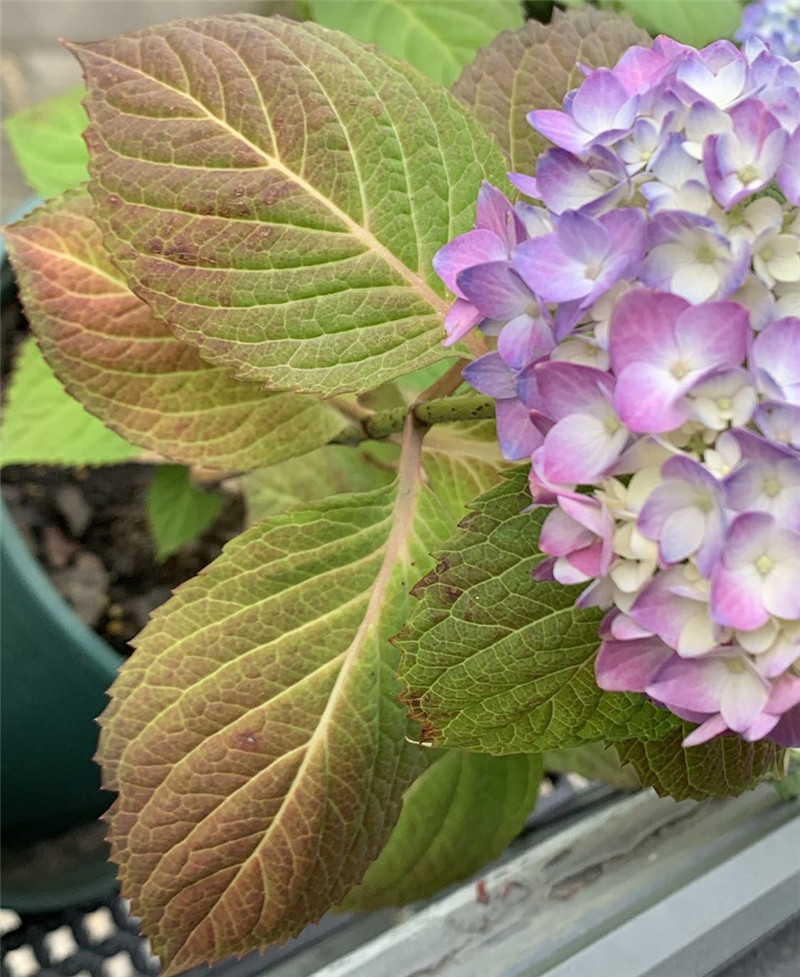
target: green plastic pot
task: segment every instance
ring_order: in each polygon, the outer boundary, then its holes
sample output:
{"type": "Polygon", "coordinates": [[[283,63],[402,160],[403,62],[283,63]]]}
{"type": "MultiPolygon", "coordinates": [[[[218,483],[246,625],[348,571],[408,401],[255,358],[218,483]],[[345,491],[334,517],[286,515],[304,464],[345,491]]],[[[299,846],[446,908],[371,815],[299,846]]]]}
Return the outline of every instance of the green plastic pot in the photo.
{"type": "MultiPolygon", "coordinates": [[[[30,871],[3,872],[2,906],[20,911],[51,911],[103,896],[114,888],[114,874],[101,833],[80,829],[93,823],[108,807],[114,796],[100,789],[100,772],[93,760],[98,734],[96,718],[106,706],[106,694],[123,658],[85,625],[61,597],[34,558],[5,506],[0,502],[0,660],[2,671],[0,690],[0,732],[2,736],[2,763],[0,767],[0,818],[4,864],[28,860],[30,871]],[[47,840],[71,831],[82,838],[71,846],[68,835],[57,842],[47,840]],[[48,844],[55,852],[48,858],[48,844]]],[[[11,298],[7,287],[2,297],[3,304],[11,298]]]]}

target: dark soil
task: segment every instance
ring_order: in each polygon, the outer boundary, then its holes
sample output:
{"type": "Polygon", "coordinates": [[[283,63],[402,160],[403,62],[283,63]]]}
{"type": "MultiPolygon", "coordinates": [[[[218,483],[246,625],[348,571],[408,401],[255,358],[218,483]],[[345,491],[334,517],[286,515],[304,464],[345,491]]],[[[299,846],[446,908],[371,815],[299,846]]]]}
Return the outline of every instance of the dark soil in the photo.
{"type": "MultiPolygon", "coordinates": [[[[156,561],[155,550],[147,522],[145,504],[147,488],[156,466],[136,463],[90,469],[50,468],[43,466],[11,465],[0,470],[0,483],[5,503],[40,563],[78,615],[122,654],[130,654],[129,640],[145,625],[152,610],[164,602],[174,588],[197,573],[219,555],[224,544],[239,533],[244,525],[244,506],[240,496],[224,492],[219,518],[205,533],[159,565],[156,561]]],[[[27,323],[14,297],[3,303],[1,343],[3,381],[13,366],[14,352],[28,331],[27,323]]]]}

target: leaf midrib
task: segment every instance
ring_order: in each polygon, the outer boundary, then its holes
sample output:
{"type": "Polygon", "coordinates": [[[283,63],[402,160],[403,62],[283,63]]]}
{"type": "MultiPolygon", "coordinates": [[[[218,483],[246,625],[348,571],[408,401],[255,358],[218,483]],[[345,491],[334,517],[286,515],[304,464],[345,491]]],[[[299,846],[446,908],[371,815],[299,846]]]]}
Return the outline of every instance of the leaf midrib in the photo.
{"type": "MultiPolygon", "coordinates": [[[[251,860],[256,857],[271,838],[276,826],[281,823],[283,812],[305,774],[306,768],[318,748],[322,748],[327,732],[347,685],[347,679],[359,660],[359,651],[374,622],[373,617],[377,620],[376,607],[381,604],[391,583],[396,563],[404,550],[413,525],[417,499],[421,490],[420,471],[423,431],[415,428],[413,418],[409,417],[404,438],[404,450],[398,470],[398,484],[394,513],[395,519],[385,545],[385,553],[364,618],[349,646],[342,654],[343,663],[320,720],[306,744],[305,754],[294,778],[260,843],[238,869],[219,896],[211,912],[221,905],[226,896],[251,860]]],[[[172,959],[177,960],[184,949],[192,940],[203,920],[188,933],[180,947],[172,954],[172,959]]]]}

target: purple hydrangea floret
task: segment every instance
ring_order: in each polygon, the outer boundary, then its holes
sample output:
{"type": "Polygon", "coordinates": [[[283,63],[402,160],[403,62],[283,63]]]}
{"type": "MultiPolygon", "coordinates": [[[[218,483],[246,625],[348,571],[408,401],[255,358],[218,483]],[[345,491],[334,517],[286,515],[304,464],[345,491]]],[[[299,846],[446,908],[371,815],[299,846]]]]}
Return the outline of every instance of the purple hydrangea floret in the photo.
{"type": "Polygon", "coordinates": [[[539,156],[535,173],[508,174],[521,203],[485,183],[479,194],[476,228],[445,246],[435,258],[436,271],[457,297],[445,324],[450,345],[477,327],[493,348],[463,371],[473,387],[496,400],[499,441],[506,458],[531,460],[530,487],[534,505],[551,505],[538,542],[546,557],[534,570],[534,579],[586,585],[576,603],[605,609],[595,676],[602,689],[643,693],[697,727],[684,740],[690,746],[724,733],[800,747],[800,72],[786,24],[797,26],[800,2],[767,2],[748,7],[743,28],[744,50],[720,40],[699,51],[664,37],[626,52],[615,67],[587,71],[584,83],[565,98],[562,111],[531,111],[528,122],[554,145],[539,156]],[[778,32],[778,7],[790,11],[778,32]]]}
{"type": "Polygon", "coordinates": [[[773,54],[793,60],[800,59],[800,0],[760,0],[762,1],[748,4],[743,13],[741,26],[736,34],[737,40],[744,41],[751,39],[757,39],[767,44],[773,54]]]}

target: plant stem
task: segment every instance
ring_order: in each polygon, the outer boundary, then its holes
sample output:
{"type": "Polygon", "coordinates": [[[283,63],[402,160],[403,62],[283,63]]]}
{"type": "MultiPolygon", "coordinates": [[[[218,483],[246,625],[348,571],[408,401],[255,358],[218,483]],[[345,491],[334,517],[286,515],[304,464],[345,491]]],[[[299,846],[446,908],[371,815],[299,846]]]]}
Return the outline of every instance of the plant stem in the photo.
{"type": "Polygon", "coordinates": [[[333,440],[346,443],[357,443],[364,440],[380,440],[402,431],[407,417],[411,414],[418,423],[426,427],[439,423],[485,419],[494,417],[494,400],[480,395],[454,396],[419,402],[410,408],[404,406],[375,412],[368,417],[360,418],[360,424],[347,429],[333,440]]]}
{"type": "Polygon", "coordinates": [[[462,370],[470,361],[466,359],[459,359],[438,379],[434,383],[421,393],[415,402],[415,406],[425,402],[429,402],[448,396],[456,391],[463,382],[462,370]]]}

